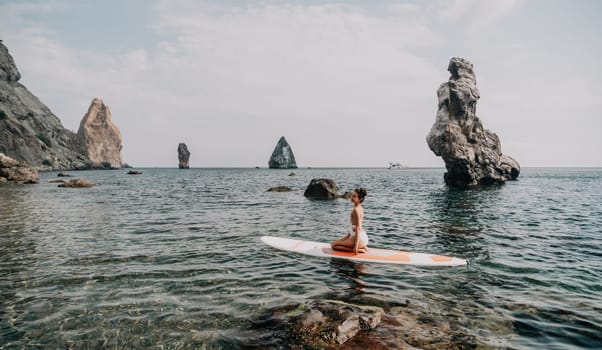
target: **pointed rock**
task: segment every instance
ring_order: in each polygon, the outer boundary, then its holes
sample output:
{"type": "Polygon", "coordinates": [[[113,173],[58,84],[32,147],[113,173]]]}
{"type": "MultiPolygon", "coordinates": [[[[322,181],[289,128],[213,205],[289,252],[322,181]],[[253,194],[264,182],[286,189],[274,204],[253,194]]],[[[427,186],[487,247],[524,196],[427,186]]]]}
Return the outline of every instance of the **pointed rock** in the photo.
{"type": "Polygon", "coordinates": [[[122,162],[121,152],[122,146],[122,139],[120,131],[111,119],[111,113],[109,108],[100,98],[94,98],[87,112],[82,119],[78,132],[78,136],[83,140],[87,154],[91,161],[104,168],[108,167],[113,168],[122,168],[122,162]]]}
{"type": "Polygon", "coordinates": [[[520,172],[520,166],[517,161],[506,155],[502,154],[500,141],[496,134],[484,128],[476,113],[476,104],[480,97],[472,64],[466,59],[454,57],[450,61],[448,70],[451,74],[449,81],[443,83],[437,91],[438,99],[438,109],[435,122],[426,138],[430,148],[437,156],[441,156],[445,162],[447,171],[444,177],[445,181],[449,186],[458,187],[464,187],[502,183],[510,179],[516,179],[520,172]]]}
{"type": "Polygon", "coordinates": [[[190,153],[185,143],[179,143],[178,148],[179,169],[188,169],[189,167],[189,163],[190,153]]]}
{"type": "Polygon", "coordinates": [[[270,158],[269,163],[269,168],[278,168],[282,169],[297,168],[297,166],[294,155],[292,149],[283,135],[279,140],[270,158]]]}
{"type": "Polygon", "coordinates": [[[0,80],[4,81],[13,82],[17,82],[21,76],[18,70],[13,58],[9,53],[7,48],[2,43],[0,39],[0,80]]]}

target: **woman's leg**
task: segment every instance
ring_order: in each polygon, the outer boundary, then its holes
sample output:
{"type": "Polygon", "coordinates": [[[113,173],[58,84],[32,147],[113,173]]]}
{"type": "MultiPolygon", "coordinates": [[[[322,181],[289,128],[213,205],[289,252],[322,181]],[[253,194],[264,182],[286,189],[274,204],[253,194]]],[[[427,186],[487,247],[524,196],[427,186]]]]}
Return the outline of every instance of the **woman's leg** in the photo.
{"type": "MultiPolygon", "coordinates": [[[[350,235],[346,235],[346,236],[338,240],[331,243],[332,249],[342,251],[353,252],[355,245],[355,237],[351,237],[350,235]]],[[[366,246],[360,239],[358,246],[358,252],[362,253],[366,252],[366,246]]]]}

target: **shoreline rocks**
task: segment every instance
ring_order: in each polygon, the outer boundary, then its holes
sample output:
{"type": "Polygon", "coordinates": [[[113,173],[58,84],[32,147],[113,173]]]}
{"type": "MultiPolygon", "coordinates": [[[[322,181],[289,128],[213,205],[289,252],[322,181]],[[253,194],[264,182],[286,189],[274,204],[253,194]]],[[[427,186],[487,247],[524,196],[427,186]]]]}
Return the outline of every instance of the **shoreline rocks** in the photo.
{"type": "Polygon", "coordinates": [[[189,169],[189,159],[191,154],[188,149],[185,143],[179,143],[177,151],[178,151],[179,168],[182,169],[189,169]]]}
{"type": "Polygon", "coordinates": [[[279,140],[271,156],[268,164],[270,169],[292,169],[297,168],[297,166],[293,152],[291,147],[286,140],[283,135],[279,140]]]}
{"type": "Polygon", "coordinates": [[[37,169],[25,166],[24,166],[19,162],[12,158],[0,152],[0,179],[0,183],[8,182],[8,181],[21,183],[28,184],[35,184],[39,182],[39,175],[37,169]]]}
{"type": "Polygon", "coordinates": [[[445,163],[447,171],[444,177],[446,184],[453,187],[468,187],[483,185],[501,184],[508,180],[515,180],[520,175],[520,166],[516,160],[502,153],[500,141],[496,134],[484,128],[481,121],[476,114],[476,104],[480,97],[472,64],[466,59],[455,57],[450,59],[448,70],[451,74],[448,82],[442,83],[437,92],[438,98],[438,109],[435,122],[426,138],[429,148],[438,156],[442,157],[445,163]]]}

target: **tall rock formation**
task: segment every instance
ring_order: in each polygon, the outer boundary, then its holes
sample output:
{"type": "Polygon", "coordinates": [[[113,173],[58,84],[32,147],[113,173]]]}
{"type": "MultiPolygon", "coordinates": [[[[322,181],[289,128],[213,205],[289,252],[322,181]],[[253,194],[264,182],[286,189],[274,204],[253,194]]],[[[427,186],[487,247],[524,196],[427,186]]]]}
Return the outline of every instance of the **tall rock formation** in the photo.
{"type": "Polygon", "coordinates": [[[18,82],[21,77],[13,59],[0,39],[0,152],[20,162],[41,170],[56,170],[89,168],[90,164],[82,140],[74,133],[64,128],[58,118],[35,96],[23,85],[18,82]]]}
{"type": "Polygon", "coordinates": [[[450,61],[448,70],[451,74],[449,81],[442,84],[437,91],[438,99],[438,109],[435,122],[426,138],[429,147],[437,156],[441,156],[445,162],[447,172],[444,176],[445,181],[449,186],[458,187],[465,187],[503,183],[507,180],[518,178],[520,171],[520,166],[516,160],[502,153],[500,141],[496,134],[484,128],[476,113],[476,104],[480,97],[472,64],[466,59],[454,57],[450,61]]]}
{"type": "Polygon", "coordinates": [[[111,119],[111,113],[109,108],[100,98],[94,98],[87,112],[81,121],[80,126],[78,131],[78,135],[84,143],[86,152],[89,158],[94,164],[95,167],[106,168],[122,168],[122,162],[121,152],[122,146],[122,139],[120,131],[111,119]]]}
{"type": "Polygon", "coordinates": [[[280,168],[282,169],[297,168],[295,158],[292,149],[283,135],[279,140],[270,158],[269,163],[269,168],[280,168]]]}
{"type": "Polygon", "coordinates": [[[178,148],[179,169],[188,169],[189,167],[189,163],[190,153],[185,143],[179,143],[178,148]]]}

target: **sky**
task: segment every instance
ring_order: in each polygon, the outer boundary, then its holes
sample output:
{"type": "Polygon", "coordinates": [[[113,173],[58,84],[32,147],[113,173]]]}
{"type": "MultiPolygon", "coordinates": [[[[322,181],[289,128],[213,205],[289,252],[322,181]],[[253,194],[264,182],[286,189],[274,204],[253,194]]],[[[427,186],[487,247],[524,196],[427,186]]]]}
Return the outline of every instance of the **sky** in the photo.
{"type": "Polygon", "coordinates": [[[197,1],[193,0],[23,1],[0,0],[0,37],[15,60],[22,77],[19,81],[51,109],[67,129],[76,131],[93,98],[103,98],[123,136],[123,161],[137,167],[177,167],[177,144],[184,141],[191,152],[190,167],[265,167],[280,136],[286,136],[300,167],[385,167],[392,161],[415,167],[444,167],[444,162],[429,150],[425,139],[436,118],[438,86],[449,79],[447,68],[450,57],[464,57],[473,63],[481,96],[476,110],[485,128],[499,135],[503,152],[516,159],[523,167],[558,166],[602,167],[602,69],[599,62],[602,55],[602,1],[568,0],[293,1],[197,1]]]}

